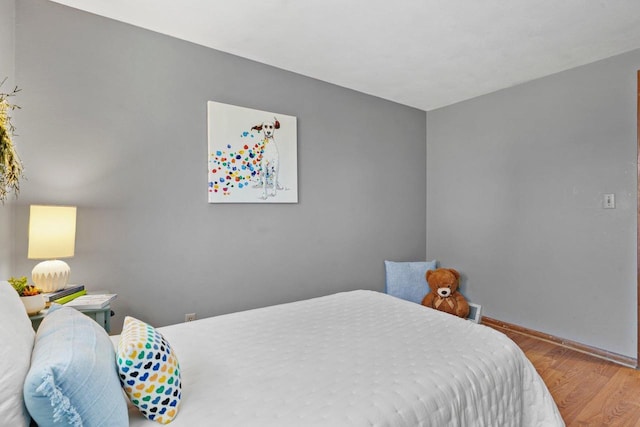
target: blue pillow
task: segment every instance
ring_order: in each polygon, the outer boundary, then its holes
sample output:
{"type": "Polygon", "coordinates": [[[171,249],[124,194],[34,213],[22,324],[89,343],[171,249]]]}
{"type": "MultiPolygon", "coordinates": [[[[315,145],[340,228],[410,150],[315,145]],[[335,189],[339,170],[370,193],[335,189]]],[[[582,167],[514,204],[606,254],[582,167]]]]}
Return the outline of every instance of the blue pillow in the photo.
{"type": "Polygon", "coordinates": [[[437,268],[437,260],[432,261],[418,262],[399,262],[385,261],[386,281],[385,293],[406,300],[420,304],[425,296],[430,291],[425,277],[427,270],[433,270],[437,268]]]}
{"type": "Polygon", "coordinates": [[[89,317],[70,307],[53,307],[43,320],[37,332],[30,369],[25,380],[23,392],[26,406],[30,414],[39,427],[56,427],[61,425],[80,426],[128,426],[128,416],[126,399],[121,389],[115,361],[115,350],[111,341],[105,330],[89,317]]]}

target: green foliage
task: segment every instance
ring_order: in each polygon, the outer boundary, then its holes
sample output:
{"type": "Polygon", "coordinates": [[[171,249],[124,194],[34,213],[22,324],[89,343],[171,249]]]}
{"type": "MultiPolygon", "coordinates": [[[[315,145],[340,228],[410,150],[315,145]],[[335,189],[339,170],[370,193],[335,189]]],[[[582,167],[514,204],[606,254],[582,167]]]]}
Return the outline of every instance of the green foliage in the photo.
{"type": "MultiPolygon", "coordinates": [[[[11,121],[10,111],[21,108],[16,105],[9,103],[8,99],[16,95],[21,90],[15,87],[13,91],[9,93],[0,93],[0,201],[4,203],[9,192],[13,192],[17,196],[19,192],[19,181],[23,176],[23,165],[15,149],[12,139],[15,129],[11,121]]],[[[0,84],[0,87],[6,81],[6,77],[0,84]]]]}
{"type": "Polygon", "coordinates": [[[28,281],[26,276],[22,276],[24,277],[18,278],[11,277],[8,281],[14,288],[18,293],[21,296],[23,296],[23,293],[27,287],[27,285],[28,281]]]}

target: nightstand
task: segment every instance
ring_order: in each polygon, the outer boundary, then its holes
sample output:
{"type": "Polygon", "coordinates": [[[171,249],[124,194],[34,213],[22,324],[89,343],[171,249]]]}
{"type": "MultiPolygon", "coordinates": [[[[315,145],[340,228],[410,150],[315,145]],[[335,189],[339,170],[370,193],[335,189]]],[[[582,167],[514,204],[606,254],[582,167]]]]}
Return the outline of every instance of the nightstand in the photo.
{"type": "MultiPolygon", "coordinates": [[[[95,320],[98,324],[104,328],[107,333],[111,332],[110,331],[110,327],[111,309],[110,304],[104,307],[99,309],[76,309],[79,311],[95,320]]],[[[48,310],[44,308],[40,313],[30,316],[29,317],[32,323],[33,328],[37,331],[38,328],[48,310]]]]}

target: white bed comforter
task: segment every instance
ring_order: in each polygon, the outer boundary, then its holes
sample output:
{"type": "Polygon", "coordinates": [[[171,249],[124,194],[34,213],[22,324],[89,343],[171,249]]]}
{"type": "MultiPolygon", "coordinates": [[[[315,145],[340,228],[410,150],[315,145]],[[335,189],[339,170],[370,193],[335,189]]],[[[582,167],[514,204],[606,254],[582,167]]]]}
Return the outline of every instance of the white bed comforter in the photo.
{"type": "MultiPolygon", "coordinates": [[[[473,426],[564,426],[558,410],[542,380],[518,347],[504,335],[489,328],[373,291],[354,291],[314,299],[227,315],[159,328],[173,346],[181,365],[183,388],[179,413],[171,427],[226,426],[473,426]]],[[[130,413],[130,426],[158,426],[132,409],[130,413]]]]}

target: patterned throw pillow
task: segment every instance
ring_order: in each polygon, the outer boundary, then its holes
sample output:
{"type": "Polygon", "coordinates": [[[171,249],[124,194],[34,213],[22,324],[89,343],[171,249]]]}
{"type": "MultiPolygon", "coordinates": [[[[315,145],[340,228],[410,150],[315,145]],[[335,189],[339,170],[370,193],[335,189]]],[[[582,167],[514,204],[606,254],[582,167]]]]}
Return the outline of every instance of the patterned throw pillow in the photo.
{"type": "Polygon", "coordinates": [[[141,412],[148,419],[164,424],[169,423],[176,417],[181,397],[181,380],[179,364],[176,356],[168,342],[156,329],[146,323],[132,317],[127,316],[124,321],[123,329],[117,352],[117,362],[121,384],[130,400],[141,412]]]}

